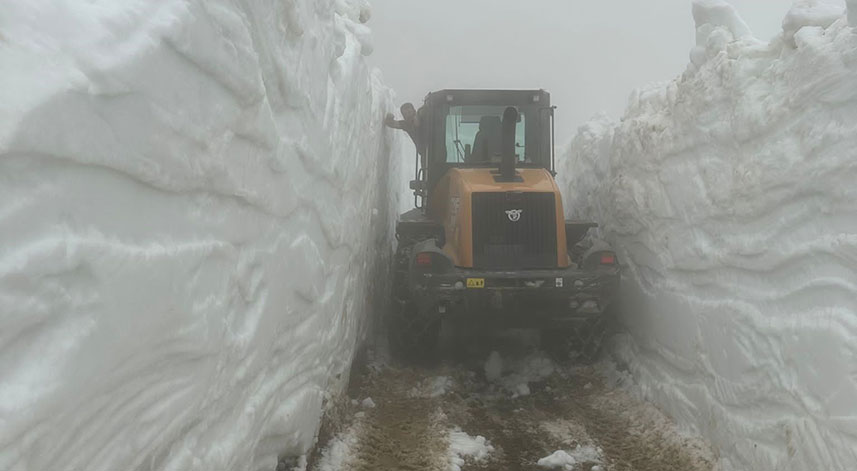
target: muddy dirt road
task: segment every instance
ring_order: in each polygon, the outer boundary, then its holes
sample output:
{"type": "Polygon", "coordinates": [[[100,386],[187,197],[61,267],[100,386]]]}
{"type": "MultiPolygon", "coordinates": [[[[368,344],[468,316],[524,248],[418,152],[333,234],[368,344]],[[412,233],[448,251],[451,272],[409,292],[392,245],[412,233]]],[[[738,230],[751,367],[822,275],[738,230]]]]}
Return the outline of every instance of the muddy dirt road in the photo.
{"type": "Polygon", "coordinates": [[[402,366],[384,359],[371,361],[363,373],[355,377],[345,414],[346,420],[337,433],[311,462],[309,470],[326,471],[434,470],[519,470],[552,469],[580,471],[713,471],[714,457],[704,444],[680,435],[669,421],[653,407],[635,399],[615,384],[623,377],[609,361],[592,366],[559,366],[526,339],[515,338],[473,347],[467,354],[441,359],[436,365],[424,367],[402,366]]]}

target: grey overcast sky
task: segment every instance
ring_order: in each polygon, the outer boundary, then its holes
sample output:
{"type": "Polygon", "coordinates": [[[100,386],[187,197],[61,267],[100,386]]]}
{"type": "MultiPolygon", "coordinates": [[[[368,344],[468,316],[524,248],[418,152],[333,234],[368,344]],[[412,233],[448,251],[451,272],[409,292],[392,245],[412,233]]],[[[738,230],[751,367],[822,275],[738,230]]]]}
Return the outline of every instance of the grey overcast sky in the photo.
{"type": "MultiPolygon", "coordinates": [[[[397,91],[400,100],[420,104],[427,92],[445,88],[543,88],[551,92],[553,103],[559,107],[557,122],[558,144],[563,144],[572,137],[577,127],[596,113],[603,111],[614,117],[620,117],[631,90],[647,83],[672,79],[684,71],[696,36],[689,0],[372,0],[373,15],[369,25],[373,30],[375,50],[369,62],[381,68],[387,83],[397,91]]],[[[781,32],[781,23],[793,0],[731,0],[733,4],[758,38],[768,40],[781,32]]]]}

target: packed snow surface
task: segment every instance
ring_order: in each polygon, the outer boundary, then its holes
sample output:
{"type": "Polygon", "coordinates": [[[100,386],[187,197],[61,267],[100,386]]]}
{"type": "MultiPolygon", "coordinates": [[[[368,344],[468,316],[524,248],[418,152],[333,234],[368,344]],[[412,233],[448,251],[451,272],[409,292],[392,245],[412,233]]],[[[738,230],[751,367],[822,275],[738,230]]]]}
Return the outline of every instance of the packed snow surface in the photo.
{"type": "Polygon", "coordinates": [[[575,216],[600,221],[603,234],[620,252],[628,295],[624,319],[631,335],[619,340],[616,355],[630,367],[645,396],[712,442],[726,470],[854,470],[857,459],[857,191],[857,36],[845,17],[841,2],[799,1],[784,21],[784,34],[766,45],[747,34],[732,8],[721,1],[697,1],[693,7],[699,36],[690,67],[680,78],[635,92],[621,123],[601,117],[581,127],[567,155],[568,204],[575,216]]]}
{"type": "Polygon", "coordinates": [[[370,10],[361,0],[292,0],[278,1],[188,0],[101,2],[78,0],[3,1],[0,11],[0,357],[0,470],[86,469],[233,470],[275,469],[278,456],[298,457],[312,446],[323,404],[346,383],[351,359],[373,299],[381,298],[392,222],[388,177],[397,179],[398,164],[389,160],[389,149],[398,146],[380,124],[390,106],[389,93],[363,61],[371,49],[365,24],[370,10]]]}

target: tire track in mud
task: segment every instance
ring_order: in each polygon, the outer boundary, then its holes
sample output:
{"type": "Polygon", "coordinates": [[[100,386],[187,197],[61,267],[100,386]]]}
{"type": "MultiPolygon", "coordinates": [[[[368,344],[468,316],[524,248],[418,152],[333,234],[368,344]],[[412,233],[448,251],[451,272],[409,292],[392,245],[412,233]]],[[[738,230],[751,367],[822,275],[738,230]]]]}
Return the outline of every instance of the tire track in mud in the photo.
{"type": "Polygon", "coordinates": [[[373,376],[359,394],[370,399],[377,405],[364,413],[366,420],[361,431],[359,448],[352,468],[357,471],[396,470],[433,471],[447,471],[448,465],[445,460],[446,444],[444,430],[440,427],[439,401],[414,395],[410,392],[422,377],[419,373],[409,370],[386,369],[372,374],[373,376]]]}
{"type": "Polygon", "coordinates": [[[705,450],[697,449],[699,445],[692,440],[681,437],[674,429],[671,423],[651,406],[635,400],[621,390],[612,390],[606,386],[601,376],[591,368],[579,370],[575,375],[566,378],[558,377],[551,378],[552,390],[562,390],[566,396],[561,399],[549,394],[543,394],[538,407],[581,425],[593,443],[602,449],[605,457],[606,469],[618,471],[709,471],[714,470],[713,457],[705,457],[705,450]]]}
{"type": "Polygon", "coordinates": [[[428,470],[446,471],[450,469],[448,435],[455,426],[470,435],[487,437],[494,449],[488,460],[480,462],[468,461],[461,470],[544,470],[535,463],[558,450],[573,453],[581,447],[592,451],[587,455],[578,455],[572,471],[711,471],[715,470],[713,453],[699,441],[682,437],[671,423],[651,405],[638,401],[622,390],[605,383],[603,367],[555,367],[551,373],[535,378],[527,377],[529,394],[518,395],[513,392],[515,383],[502,382],[518,373],[513,372],[498,381],[490,382],[485,377],[481,362],[466,364],[449,360],[435,368],[399,368],[392,366],[378,367],[363,378],[362,385],[350,393],[357,403],[370,396],[377,406],[371,409],[352,407],[359,423],[358,439],[349,464],[340,468],[345,471],[428,470]],[[440,378],[448,378],[448,386],[441,391],[426,392],[426,385],[440,378]]]}

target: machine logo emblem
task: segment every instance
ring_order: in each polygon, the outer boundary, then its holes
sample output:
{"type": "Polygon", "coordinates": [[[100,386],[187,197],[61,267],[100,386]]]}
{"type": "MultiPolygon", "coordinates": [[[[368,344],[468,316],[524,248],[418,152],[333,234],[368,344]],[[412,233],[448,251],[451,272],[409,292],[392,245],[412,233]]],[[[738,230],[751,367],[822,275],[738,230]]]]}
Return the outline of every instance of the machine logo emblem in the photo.
{"type": "Polygon", "coordinates": [[[520,220],[522,213],[523,209],[514,209],[512,210],[507,210],[506,213],[508,217],[511,222],[517,222],[520,220]]]}

